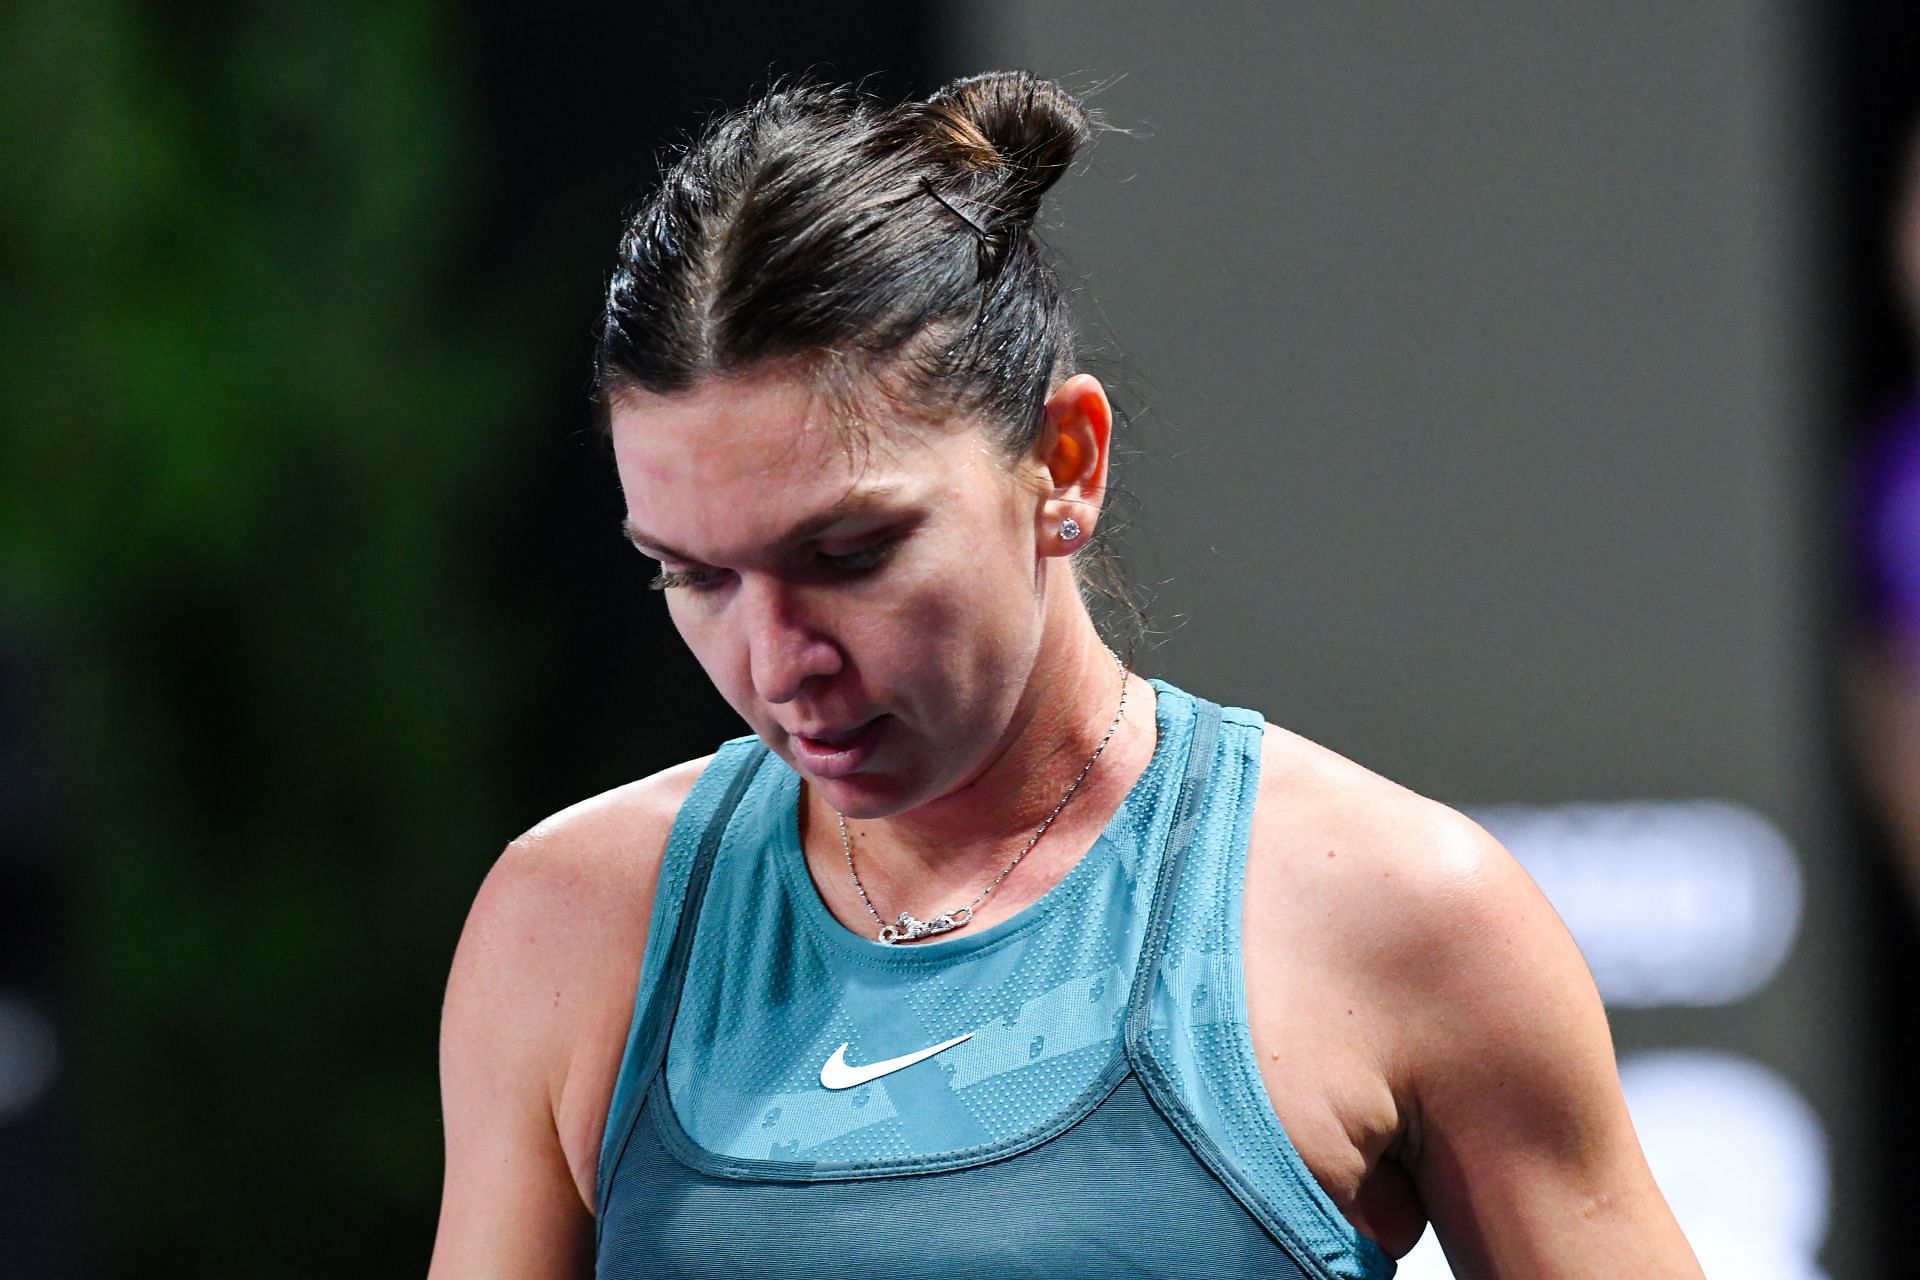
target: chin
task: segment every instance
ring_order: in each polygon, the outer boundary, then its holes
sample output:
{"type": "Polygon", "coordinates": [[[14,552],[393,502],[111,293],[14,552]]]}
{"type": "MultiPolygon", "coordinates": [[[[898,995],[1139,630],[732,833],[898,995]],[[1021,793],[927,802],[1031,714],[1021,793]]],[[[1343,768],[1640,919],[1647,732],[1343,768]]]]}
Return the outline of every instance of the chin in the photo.
{"type": "Polygon", "coordinates": [[[835,778],[822,778],[801,767],[794,766],[807,789],[849,820],[873,820],[889,818],[912,808],[928,799],[920,787],[883,767],[872,772],[860,771],[835,778]]]}
{"type": "Polygon", "coordinates": [[[888,818],[912,806],[911,800],[883,778],[864,775],[856,775],[830,780],[815,777],[802,770],[797,770],[809,788],[849,820],[867,820],[888,818]]]}

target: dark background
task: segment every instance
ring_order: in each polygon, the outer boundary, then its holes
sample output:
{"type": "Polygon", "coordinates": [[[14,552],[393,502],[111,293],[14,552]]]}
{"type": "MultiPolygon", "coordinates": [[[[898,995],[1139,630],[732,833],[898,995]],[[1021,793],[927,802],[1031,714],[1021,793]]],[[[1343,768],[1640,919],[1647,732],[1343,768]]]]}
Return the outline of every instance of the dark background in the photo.
{"type": "MultiPolygon", "coordinates": [[[[1920,7],[1893,3],[1854,3],[1833,8],[1833,57],[1827,72],[1832,104],[1834,175],[1839,194],[1843,305],[1832,351],[1843,399],[1835,416],[1842,454],[1860,443],[1873,421],[1915,385],[1918,343],[1896,287],[1889,230],[1920,119],[1920,78],[1911,73],[1920,45],[1920,7]]],[[[1893,1276],[1911,1268],[1912,1246],[1907,1231],[1908,1207],[1920,1201],[1920,1166],[1911,1157],[1920,1136],[1920,1003],[1914,998],[1920,971],[1920,929],[1893,872],[1890,835],[1876,820],[1850,769],[1840,772],[1853,836],[1869,886],[1864,927],[1872,940],[1873,962],[1866,977],[1873,1021],[1861,1054],[1882,1141],[1876,1171],[1880,1197],[1882,1275],[1893,1276]]],[[[1851,756],[1835,716],[1835,758],[1851,756]]],[[[1842,703],[1839,690],[1830,690],[1832,706],[1842,703]]]]}
{"type": "MultiPolygon", "coordinates": [[[[58,1037],[57,1075],[35,1104],[0,1120],[0,1273],[23,1276],[420,1274],[432,1236],[440,1157],[434,1046],[440,989],[468,902],[501,844],[558,807],[693,754],[740,730],[675,637],[616,530],[619,496],[585,399],[590,334],[622,210],[651,179],[658,151],[783,73],[862,79],[886,98],[925,91],[955,73],[950,12],[929,4],[622,6],[57,4],[26,0],[0,18],[0,722],[0,993],[43,1014],[58,1037]]],[[[1820,452],[1837,467],[1861,422],[1913,381],[1912,346],[1889,287],[1884,224],[1916,99],[1920,18],[1905,4],[1807,6],[1821,107],[1812,170],[1832,208],[1833,311],[1814,326],[1829,379],[1820,452]]],[[[1909,996],[1917,949],[1855,797],[1847,849],[1863,877],[1872,1027],[1856,1046],[1878,1202],[1846,1208],[1885,1265],[1860,1274],[1904,1274],[1894,1229],[1920,1189],[1906,1159],[1920,1128],[1904,1086],[1920,1063],[1909,996]]],[[[1844,778],[1844,734],[1834,725],[1830,755],[1844,778]]]]}

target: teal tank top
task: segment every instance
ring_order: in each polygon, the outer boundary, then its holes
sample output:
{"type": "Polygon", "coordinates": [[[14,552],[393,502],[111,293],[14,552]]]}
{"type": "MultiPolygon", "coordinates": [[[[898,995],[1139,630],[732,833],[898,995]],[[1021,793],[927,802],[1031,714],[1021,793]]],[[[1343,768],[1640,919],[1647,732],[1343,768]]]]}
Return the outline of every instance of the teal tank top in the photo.
{"type": "Polygon", "coordinates": [[[1245,708],[1222,708],[1158,680],[1157,742],[1150,762],[1090,851],[1038,901],[991,927],[895,948],[850,932],[828,913],[809,877],[799,839],[800,777],[751,736],[725,743],[677,813],[660,877],[631,1025],[599,1156],[596,1274],[605,1278],[742,1276],[844,1280],[923,1269],[997,1276],[1214,1276],[1386,1280],[1395,1264],[1344,1219],[1300,1160],[1269,1102],[1248,1031],[1240,955],[1242,885],[1265,720],[1245,708]]]}

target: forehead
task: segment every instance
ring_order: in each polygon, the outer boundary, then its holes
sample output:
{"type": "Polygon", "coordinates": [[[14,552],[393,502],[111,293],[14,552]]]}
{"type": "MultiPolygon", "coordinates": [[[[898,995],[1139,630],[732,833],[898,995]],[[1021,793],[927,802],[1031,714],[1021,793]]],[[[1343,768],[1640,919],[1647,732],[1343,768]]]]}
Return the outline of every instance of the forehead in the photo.
{"type": "Polygon", "coordinates": [[[947,430],[881,421],[868,428],[848,426],[835,401],[804,379],[770,374],[749,378],[708,381],[687,392],[666,396],[637,393],[616,400],[608,417],[613,450],[631,524],[677,547],[717,552],[759,545],[792,525],[844,502],[850,494],[885,491],[893,502],[934,501],[991,474],[984,435],[960,425],[947,430]]]}
{"type": "Polygon", "coordinates": [[[690,391],[667,396],[632,392],[613,403],[608,422],[616,460],[629,494],[691,483],[718,488],[794,479],[833,469],[838,453],[839,474],[852,475],[851,460],[844,458],[846,434],[836,424],[824,399],[802,380],[767,376],[753,379],[708,380],[690,391]]]}

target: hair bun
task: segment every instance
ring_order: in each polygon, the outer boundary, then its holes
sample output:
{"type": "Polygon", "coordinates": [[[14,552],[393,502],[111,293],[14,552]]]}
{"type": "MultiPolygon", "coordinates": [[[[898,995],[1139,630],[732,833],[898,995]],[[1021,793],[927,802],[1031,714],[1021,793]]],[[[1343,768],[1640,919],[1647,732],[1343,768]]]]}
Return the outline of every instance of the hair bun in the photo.
{"type": "Polygon", "coordinates": [[[1006,177],[1003,194],[995,203],[1000,219],[1030,223],[1037,214],[1042,196],[1065,172],[1078,152],[1092,136],[1093,118],[1085,107],[1058,84],[1021,71],[997,71],[952,81],[929,98],[926,105],[991,147],[992,156],[981,154],[981,147],[965,145],[975,139],[955,138],[963,154],[982,168],[1000,168],[1006,177]]]}

